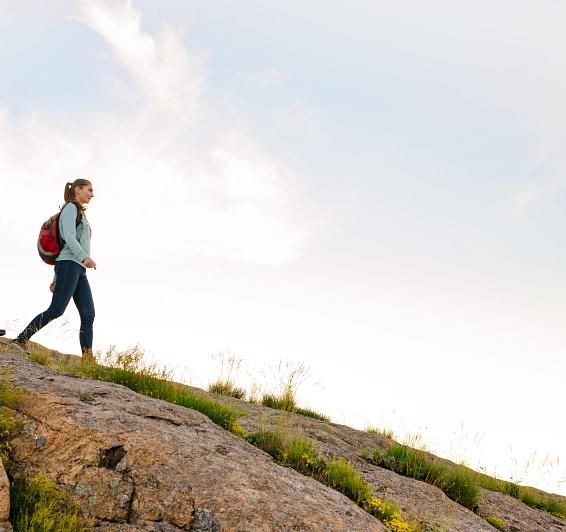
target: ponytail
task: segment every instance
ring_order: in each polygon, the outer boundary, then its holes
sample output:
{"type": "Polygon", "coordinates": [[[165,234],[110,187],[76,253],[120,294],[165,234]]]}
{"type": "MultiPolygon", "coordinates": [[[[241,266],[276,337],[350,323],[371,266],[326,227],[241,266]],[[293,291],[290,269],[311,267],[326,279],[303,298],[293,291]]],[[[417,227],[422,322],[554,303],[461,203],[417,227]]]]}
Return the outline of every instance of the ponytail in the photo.
{"type": "Polygon", "coordinates": [[[87,185],[91,185],[91,182],[85,179],[78,178],[73,182],[68,182],[65,184],[64,195],[64,199],[65,203],[71,202],[75,203],[75,204],[80,211],[84,211],[84,207],[75,201],[75,187],[82,187],[87,185]]]}
{"type": "Polygon", "coordinates": [[[74,198],[74,192],[73,187],[71,182],[67,182],[65,186],[64,195],[64,201],[67,202],[71,202],[74,198]]]}

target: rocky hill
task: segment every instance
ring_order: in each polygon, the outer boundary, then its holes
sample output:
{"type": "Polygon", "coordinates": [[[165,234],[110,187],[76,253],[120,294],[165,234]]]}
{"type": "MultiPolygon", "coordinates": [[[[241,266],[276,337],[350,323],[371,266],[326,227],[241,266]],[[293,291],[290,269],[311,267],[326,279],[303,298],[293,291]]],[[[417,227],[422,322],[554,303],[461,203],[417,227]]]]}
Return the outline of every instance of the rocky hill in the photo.
{"type": "MultiPolygon", "coordinates": [[[[0,370],[25,394],[15,413],[22,423],[10,439],[9,477],[32,479],[43,473],[69,496],[86,519],[90,519],[94,530],[131,531],[353,531],[392,530],[343,494],[306,475],[278,464],[271,456],[242,438],[216,425],[206,416],[194,410],[138,394],[124,386],[69,374],[32,362],[19,348],[0,338],[0,370]]],[[[239,422],[249,434],[281,425],[283,417],[287,431],[298,431],[312,442],[327,460],[340,457],[353,465],[374,493],[397,503],[404,520],[424,531],[491,531],[496,529],[484,517],[498,517],[500,530],[531,532],[566,531],[566,520],[529,506],[510,496],[482,489],[480,506],[474,512],[448,498],[439,488],[380,467],[367,458],[367,449],[388,449],[394,443],[386,437],[355,430],[345,426],[279,411],[191,388],[193,393],[235,406],[246,413],[239,422]]],[[[0,515],[0,521],[6,518],[6,484],[0,476],[0,515]]],[[[53,358],[65,357],[54,351],[53,358]]]]}

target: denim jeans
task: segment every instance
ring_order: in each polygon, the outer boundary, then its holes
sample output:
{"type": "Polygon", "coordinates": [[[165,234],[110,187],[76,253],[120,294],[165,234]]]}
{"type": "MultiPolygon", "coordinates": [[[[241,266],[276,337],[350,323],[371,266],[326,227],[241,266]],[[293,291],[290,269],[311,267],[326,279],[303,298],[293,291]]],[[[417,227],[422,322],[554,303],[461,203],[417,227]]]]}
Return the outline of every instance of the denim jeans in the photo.
{"type": "Polygon", "coordinates": [[[95,314],[93,299],[85,268],[73,261],[67,260],[62,260],[55,263],[56,284],[51,303],[47,310],[37,315],[18,336],[18,340],[27,341],[37,332],[53,320],[63,315],[72,297],[80,315],[81,323],[79,337],[81,348],[83,352],[88,349],[92,349],[93,335],[93,325],[95,314]]]}

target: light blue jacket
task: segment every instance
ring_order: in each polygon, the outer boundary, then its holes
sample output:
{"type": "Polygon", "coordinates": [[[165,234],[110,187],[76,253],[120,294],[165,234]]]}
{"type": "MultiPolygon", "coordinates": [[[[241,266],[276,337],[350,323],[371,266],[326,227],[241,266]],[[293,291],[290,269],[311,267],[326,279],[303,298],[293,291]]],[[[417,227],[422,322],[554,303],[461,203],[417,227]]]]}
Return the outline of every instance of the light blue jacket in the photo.
{"type": "Polygon", "coordinates": [[[56,261],[67,260],[71,260],[86,268],[82,262],[85,258],[90,256],[90,247],[91,229],[87,219],[83,211],[80,223],[76,226],[76,221],[78,209],[74,203],[70,202],[64,206],[59,219],[59,227],[61,236],[65,243],[56,261]]]}

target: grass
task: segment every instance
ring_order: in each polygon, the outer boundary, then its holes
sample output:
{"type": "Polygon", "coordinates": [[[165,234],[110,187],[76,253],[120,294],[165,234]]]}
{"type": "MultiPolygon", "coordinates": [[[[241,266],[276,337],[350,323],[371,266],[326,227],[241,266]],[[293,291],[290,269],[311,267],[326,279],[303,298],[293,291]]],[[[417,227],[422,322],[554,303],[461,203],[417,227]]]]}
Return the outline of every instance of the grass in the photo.
{"type": "MultiPolygon", "coordinates": [[[[10,519],[15,532],[81,532],[91,529],[77,512],[69,503],[64,493],[56,489],[55,484],[44,476],[40,476],[30,483],[22,479],[15,479],[10,486],[10,519]]],[[[24,396],[23,392],[15,387],[7,371],[0,373],[0,453],[4,466],[9,462],[9,439],[14,430],[20,426],[20,422],[14,417],[14,410],[21,402],[24,396]]]]}
{"type": "Polygon", "coordinates": [[[478,510],[479,502],[479,487],[475,481],[472,474],[464,468],[457,467],[451,468],[443,464],[435,463],[423,453],[404,445],[397,444],[386,451],[375,451],[371,460],[380,466],[394,471],[405,476],[426,482],[439,488],[447,494],[453,500],[474,511],[478,510]]]}
{"type": "Polygon", "coordinates": [[[215,393],[221,395],[233,397],[239,399],[244,400],[246,395],[246,391],[242,388],[235,385],[232,381],[226,380],[218,380],[208,386],[208,392],[215,393]]]}
{"type": "Polygon", "coordinates": [[[78,510],[70,502],[65,493],[56,488],[56,484],[43,475],[39,475],[35,480],[29,482],[23,479],[16,479],[11,484],[10,490],[11,506],[10,519],[15,532],[85,532],[92,529],[92,525],[85,522],[78,510]]]}
{"type": "Polygon", "coordinates": [[[28,358],[38,363],[43,366],[48,366],[50,361],[49,355],[49,351],[47,349],[29,345],[28,358]]]}
{"type": "Polygon", "coordinates": [[[480,488],[503,493],[519,500],[531,507],[543,510],[553,515],[566,519],[566,505],[556,500],[542,494],[531,488],[521,487],[514,483],[493,478],[461,465],[452,465],[435,463],[424,453],[404,445],[397,444],[386,451],[374,451],[369,459],[378,465],[396,472],[402,475],[424,481],[440,488],[453,500],[474,511],[478,509],[480,488]]]}
{"type": "Polygon", "coordinates": [[[14,410],[23,399],[23,392],[15,387],[8,371],[2,371],[0,374],[0,458],[3,464],[7,465],[10,449],[9,440],[12,433],[19,427],[20,423],[14,416],[14,410]]]}
{"type": "Polygon", "coordinates": [[[361,506],[373,496],[373,491],[370,485],[366,483],[353,467],[353,466],[341,458],[337,458],[328,463],[324,471],[324,477],[327,485],[339,491],[361,506]]]}
{"type": "Polygon", "coordinates": [[[506,526],[504,520],[498,517],[494,516],[489,516],[484,519],[495,528],[499,530],[504,531],[506,526]]]}
{"type": "Polygon", "coordinates": [[[293,390],[287,389],[279,396],[272,394],[264,394],[261,400],[261,404],[268,407],[302,415],[323,421],[330,421],[329,417],[310,409],[298,407],[296,404],[293,390]]]}
{"type": "Polygon", "coordinates": [[[238,371],[242,363],[242,359],[232,354],[219,352],[214,358],[220,362],[220,371],[218,377],[215,382],[209,384],[208,389],[209,392],[232,397],[243,400],[245,399],[246,393],[245,389],[235,385],[233,378],[233,374],[238,371]]]}
{"type": "Polygon", "coordinates": [[[370,426],[366,428],[366,432],[370,433],[371,434],[375,434],[391,439],[395,439],[395,434],[393,430],[391,429],[372,427],[374,426],[370,426]]]}
{"type": "MultiPolygon", "coordinates": [[[[199,411],[220,426],[240,436],[245,436],[245,432],[237,420],[244,414],[231,407],[191,392],[186,388],[171,381],[171,373],[147,362],[142,351],[136,346],[121,352],[111,347],[101,358],[102,364],[78,364],[72,361],[52,361],[49,357],[49,351],[44,349],[33,349],[29,356],[38,363],[55,367],[64,371],[124,385],[137,392],[199,411]]],[[[368,458],[381,466],[410,477],[425,481],[442,489],[450,498],[473,510],[477,510],[480,487],[512,496],[532,507],[546,511],[553,515],[566,519],[566,505],[533,489],[519,486],[514,483],[497,479],[472,470],[464,466],[451,466],[434,462],[423,453],[408,446],[396,444],[386,452],[376,451],[368,458]]],[[[305,369],[300,365],[289,372],[279,394],[264,394],[260,401],[264,406],[308,416],[320,420],[329,421],[328,417],[312,410],[298,407],[295,398],[296,387],[305,369]]],[[[252,434],[251,441],[265,448],[275,459],[304,472],[314,474],[308,460],[321,467],[310,451],[305,451],[303,458],[292,450],[286,455],[288,446],[272,437],[271,445],[266,444],[270,437],[264,436],[255,442],[252,434]]],[[[228,377],[211,385],[208,390],[242,399],[244,390],[234,385],[229,372],[228,377]]],[[[18,392],[0,385],[0,407],[6,403],[17,400],[18,392]]],[[[5,419],[0,408],[0,452],[5,460],[1,434],[13,429],[9,416],[5,419]]],[[[394,436],[392,431],[369,427],[366,431],[390,438],[394,436]]]]}
{"type": "Polygon", "coordinates": [[[283,428],[279,427],[275,431],[261,430],[246,437],[248,441],[266,451],[277,461],[283,465],[290,467],[301,473],[312,477],[326,485],[342,493],[369,513],[380,520],[393,532],[416,532],[417,528],[403,519],[396,504],[388,500],[383,500],[375,497],[371,485],[365,482],[353,466],[342,458],[336,458],[328,460],[320,456],[318,450],[312,441],[301,435],[289,436],[283,428]]]}
{"type": "Polygon", "coordinates": [[[171,372],[147,361],[144,353],[137,345],[124,351],[117,351],[115,347],[111,347],[102,355],[98,355],[102,363],[85,363],[77,365],[70,363],[58,364],[56,368],[75,374],[85,376],[99,380],[123,385],[136,392],[201,412],[215,423],[223,428],[241,436],[245,433],[244,429],[239,425],[238,420],[244,413],[229,406],[192,392],[185,387],[171,380],[171,372]]]}
{"type": "Polygon", "coordinates": [[[307,378],[308,370],[302,363],[294,364],[287,363],[285,366],[280,362],[277,374],[279,375],[280,387],[279,393],[264,393],[258,402],[264,406],[272,408],[302,415],[323,421],[330,421],[329,417],[325,415],[308,408],[302,408],[297,405],[296,396],[297,389],[301,382],[307,378]]]}

